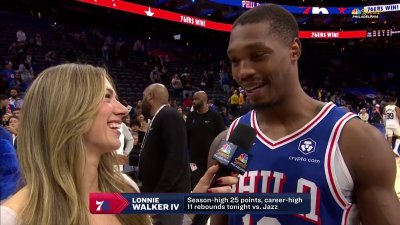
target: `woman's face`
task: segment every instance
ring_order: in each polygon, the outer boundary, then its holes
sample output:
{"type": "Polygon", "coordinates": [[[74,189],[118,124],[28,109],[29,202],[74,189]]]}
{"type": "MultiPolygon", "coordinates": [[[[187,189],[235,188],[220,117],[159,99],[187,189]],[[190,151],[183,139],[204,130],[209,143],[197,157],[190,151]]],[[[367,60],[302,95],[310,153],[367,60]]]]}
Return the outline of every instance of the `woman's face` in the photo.
{"type": "Polygon", "coordinates": [[[140,114],[137,119],[139,119],[137,120],[141,122],[144,121],[144,115],[140,114]]]}
{"type": "Polygon", "coordinates": [[[109,81],[106,79],[106,94],[103,101],[100,106],[96,115],[93,122],[92,126],[88,132],[85,137],[86,144],[89,150],[99,151],[101,153],[110,152],[118,149],[121,144],[119,139],[120,133],[120,129],[123,117],[127,115],[128,111],[126,107],[121,104],[116,98],[116,94],[109,81]]]}

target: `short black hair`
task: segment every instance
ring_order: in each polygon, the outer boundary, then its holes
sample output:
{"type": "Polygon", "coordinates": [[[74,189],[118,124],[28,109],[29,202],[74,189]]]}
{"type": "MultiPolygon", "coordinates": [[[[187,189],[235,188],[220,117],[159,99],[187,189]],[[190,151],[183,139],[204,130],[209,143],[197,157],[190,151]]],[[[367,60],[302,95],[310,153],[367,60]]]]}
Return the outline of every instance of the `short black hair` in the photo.
{"type": "Polygon", "coordinates": [[[296,18],[290,12],[283,8],[277,5],[273,4],[263,4],[247,11],[237,18],[233,24],[233,28],[239,25],[243,25],[247,24],[265,22],[270,25],[270,29],[274,34],[279,36],[284,42],[290,43],[294,38],[298,37],[299,29],[296,18]]]}
{"type": "Polygon", "coordinates": [[[11,90],[16,90],[18,94],[20,92],[19,89],[20,88],[14,87],[13,87],[9,89],[11,93],[11,90]]]}
{"type": "Polygon", "coordinates": [[[139,127],[140,129],[141,125],[140,122],[138,120],[134,119],[132,121],[131,119],[130,127],[131,127],[135,125],[139,127]]]}

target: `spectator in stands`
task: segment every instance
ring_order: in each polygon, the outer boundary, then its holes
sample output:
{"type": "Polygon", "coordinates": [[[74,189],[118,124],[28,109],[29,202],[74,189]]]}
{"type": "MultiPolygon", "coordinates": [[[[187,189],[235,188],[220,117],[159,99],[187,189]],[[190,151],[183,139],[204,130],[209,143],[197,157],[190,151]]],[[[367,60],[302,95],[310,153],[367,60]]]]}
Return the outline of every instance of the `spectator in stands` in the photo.
{"type": "Polygon", "coordinates": [[[2,113],[1,122],[1,126],[5,127],[9,126],[9,119],[12,115],[12,113],[4,113],[3,115],[2,113]]]}
{"type": "Polygon", "coordinates": [[[25,61],[33,68],[35,67],[37,63],[36,58],[33,53],[33,50],[29,48],[28,48],[25,58],[25,60],[23,61],[25,61]]]}
{"type": "Polygon", "coordinates": [[[200,84],[202,87],[203,88],[207,86],[208,78],[208,76],[207,71],[203,71],[202,75],[201,76],[201,80],[200,84]]]}
{"type": "Polygon", "coordinates": [[[4,127],[12,134],[12,143],[15,149],[17,149],[17,144],[16,139],[18,134],[19,118],[19,117],[12,115],[11,115],[8,120],[8,126],[4,127]]]}
{"type": "Polygon", "coordinates": [[[22,108],[23,100],[19,95],[19,89],[17,88],[11,88],[10,91],[10,95],[11,97],[9,99],[10,104],[14,105],[15,108],[22,108]]]}
{"type": "MultiPolygon", "coordinates": [[[[122,118],[122,122],[129,127],[130,130],[130,125],[131,121],[129,113],[128,115],[127,115],[122,118]]],[[[122,104],[126,107],[122,102],[121,100],[121,104],[122,104]]],[[[129,112],[129,109],[128,110],[129,112]]]]}
{"type": "Polygon", "coordinates": [[[25,92],[26,88],[27,90],[27,85],[23,82],[21,76],[21,72],[19,71],[17,71],[15,76],[13,80],[12,79],[9,85],[9,88],[12,89],[12,88],[16,88],[22,92],[25,92]]]}
{"type": "Polygon", "coordinates": [[[178,74],[176,73],[175,73],[171,82],[171,85],[173,89],[174,93],[174,97],[176,97],[180,95],[183,89],[183,86],[178,74]]]}
{"type": "Polygon", "coordinates": [[[382,118],[383,120],[382,115],[380,110],[380,106],[379,104],[375,104],[370,119],[370,123],[373,125],[382,124],[382,118]]]}
{"type": "Polygon", "coordinates": [[[160,74],[160,78],[161,82],[164,86],[168,87],[171,82],[171,79],[169,75],[168,70],[166,66],[163,66],[160,74]]]}
{"type": "Polygon", "coordinates": [[[150,75],[150,79],[152,83],[160,83],[161,81],[161,77],[159,69],[156,65],[152,71],[151,71],[150,75]]]}
{"type": "Polygon", "coordinates": [[[227,72],[225,71],[221,71],[220,74],[220,84],[223,91],[228,94],[230,93],[230,78],[227,72]]]}
{"type": "Polygon", "coordinates": [[[12,63],[10,61],[6,61],[4,66],[6,67],[1,71],[2,77],[2,79],[6,81],[9,86],[10,84],[10,82],[15,78],[16,72],[16,71],[12,69],[12,63]]]}
{"type": "Polygon", "coordinates": [[[183,104],[182,104],[185,109],[185,111],[189,111],[192,106],[192,97],[187,93],[186,93],[184,101],[183,99],[183,104]]]}
{"type": "Polygon", "coordinates": [[[12,42],[8,48],[9,53],[12,57],[16,57],[17,55],[18,45],[17,47],[17,42],[12,42]]]}
{"type": "Polygon", "coordinates": [[[241,109],[245,102],[245,96],[244,91],[243,89],[239,91],[239,109],[241,109]]]}
{"type": "Polygon", "coordinates": [[[237,90],[234,90],[232,95],[231,95],[229,100],[230,106],[231,111],[234,116],[238,116],[239,104],[239,98],[237,90]]]}
{"type": "Polygon", "coordinates": [[[23,29],[19,29],[16,34],[17,40],[17,42],[20,42],[25,43],[27,38],[25,32],[24,33],[23,29]]]}
{"type": "Polygon", "coordinates": [[[129,127],[123,122],[122,121],[121,126],[118,130],[120,131],[120,135],[119,139],[121,144],[119,148],[116,150],[117,158],[118,163],[121,171],[125,170],[125,166],[128,162],[128,156],[132,150],[134,143],[133,137],[129,127]]]}
{"type": "Polygon", "coordinates": [[[139,38],[134,44],[133,51],[137,53],[142,54],[145,52],[145,47],[143,43],[139,38]]]}
{"type": "Polygon", "coordinates": [[[171,99],[170,97],[169,101],[169,105],[173,108],[176,109],[178,109],[178,105],[176,99],[171,99]]]}
{"type": "Polygon", "coordinates": [[[367,113],[366,108],[362,108],[359,113],[358,115],[361,119],[363,122],[368,123],[369,118],[369,114],[367,113]]]}
{"type": "Polygon", "coordinates": [[[135,118],[141,114],[142,109],[142,105],[141,100],[140,100],[136,102],[134,109],[135,113],[135,117],[132,118],[135,118]]]}
{"type": "Polygon", "coordinates": [[[162,68],[164,65],[163,57],[160,53],[157,57],[157,55],[155,55],[155,59],[156,65],[157,66],[160,68],[162,68]]]}
{"type": "Polygon", "coordinates": [[[225,106],[221,106],[220,108],[221,112],[220,113],[223,119],[225,126],[228,128],[233,120],[234,117],[229,113],[227,107],[225,106]]]}
{"type": "Polygon", "coordinates": [[[36,46],[40,46],[39,47],[43,45],[42,38],[40,33],[36,33],[35,39],[36,45],[36,46]]]}
{"type": "Polygon", "coordinates": [[[378,129],[384,134],[385,133],[385,129],[383,123],[383,119],[382,114],[380,110],[380,105],[378,104],[376,104],[371,114],[370,119],[370,123],[378,129]]]}
{"type": "Polygon", "coordinates": [[[20,60],[22,60],[25,56],[26,52],[27,48],[26,50],[26,44],[25,46],[24,42],[17,42],[17,48],[16,53],[17,53],[16,57],[20,60]]]}
{"type": "Polygon", "coordinates": [[[208,107],[213,111],[218,113],[220,112],[218,108],[215,104],[215,99],[212,98],[208,100],[208,107]]]}
{"type": "Polygon", "coordinates": [[[140,129],[141,125],[141,123],[136,119],[135,119],[131,121],[130,127],[133,133],[137,133],[138,135],[138,140],[136,144],[138,145],[142,145],[141,144],[145,135],[145,132],[140,129]]]}
{"type": "Polygon", "coordinates": [[[183,87],[183,91],[182,93],[185,98],[186,94],[190,95],[188,96],[193,96],[193,92],[194,92],[192,84],[192,79],[189,73],[185,72],[184,72],[181,77],[181,79],[183,87]]]}
{"type": "Polygon", "coordinates": [[[140,124],[140,130],[144,132],[146,132],[148,128],[148,123],[145,118],[143,114],[140,114],[137,118],[137,120],[140,124]]]}
{"type": "Polygon", "coordinates": [[[105,60],[105,61],[109,61],[110,53],[110,44],[104,43],[102,47],[102,55],[105,60]]]}
{"type": "MultiPolygon", "coordinates": [[[[13,106],[15,105],[10,104],[9,97],[8,99],[7,95],[2,94],[1,96],[0,94],[0,103],[1,111],[0,115],[3,115],[9,113],[7,114],[12,114],[12,111],[13,113],[15,107],[13,106]]],[[[7,119],[8,121],[8,118],[7,119]]]]}
{"type": "Polygon", "coordinates": [[[15,108],[12,114],[13,115],[19,117],[20,117],[20,112],[21,108],[15,108]]]}
{"type": "Polygon", "coordinates": [[[19,68],[17,72],[19,72],[21,75],[21,79],[24,85],[28,87],[32,82],[34,78],[34,76],[32,68],[26,61],[25,62],[19,65],[19,68]]]}

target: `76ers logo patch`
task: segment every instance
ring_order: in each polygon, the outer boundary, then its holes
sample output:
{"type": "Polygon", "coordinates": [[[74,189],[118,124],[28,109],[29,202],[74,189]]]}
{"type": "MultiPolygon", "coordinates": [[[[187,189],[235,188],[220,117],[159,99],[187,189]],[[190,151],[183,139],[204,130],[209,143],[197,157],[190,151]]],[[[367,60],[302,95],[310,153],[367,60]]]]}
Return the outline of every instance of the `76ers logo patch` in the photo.
{"type": "Polygon", "coordinates": [[[310,138],[306,138],[308,139],[301,140],[299,144],[298,149],[299,151],[306,155],[311,153],[315,152],[316,148],[316,142],[310,138]]]}

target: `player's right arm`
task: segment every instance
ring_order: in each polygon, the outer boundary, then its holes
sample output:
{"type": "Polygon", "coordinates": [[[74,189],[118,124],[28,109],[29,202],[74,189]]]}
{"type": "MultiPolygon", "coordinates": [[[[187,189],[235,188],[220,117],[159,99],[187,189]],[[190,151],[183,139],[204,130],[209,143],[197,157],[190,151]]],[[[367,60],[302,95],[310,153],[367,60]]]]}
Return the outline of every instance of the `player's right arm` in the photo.
{"type": "Polygon", "coordinates": [[[400,121],[400,109],[397,105],[395,108],[396,115],[399,121],[400,121]]]}

